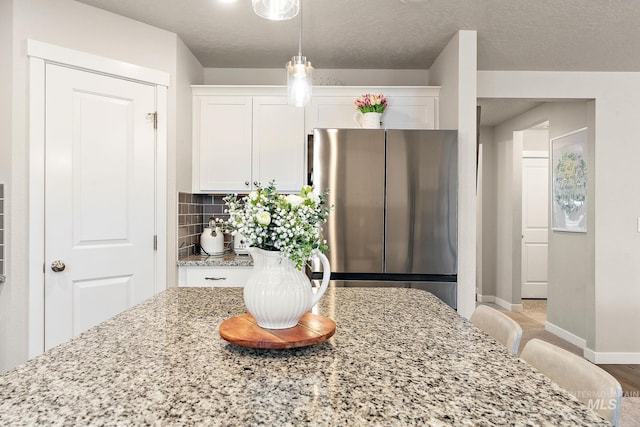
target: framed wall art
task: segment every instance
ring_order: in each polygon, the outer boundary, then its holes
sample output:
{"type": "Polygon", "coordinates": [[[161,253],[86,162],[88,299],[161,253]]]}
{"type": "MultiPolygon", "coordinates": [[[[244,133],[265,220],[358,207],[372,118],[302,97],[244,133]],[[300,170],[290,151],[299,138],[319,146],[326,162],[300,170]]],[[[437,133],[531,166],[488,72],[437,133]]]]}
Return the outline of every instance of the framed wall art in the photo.
{"type": "Polygon", "coordinates": [[[587,179],[588,175],[587,160],[587,128],[583,128],[556,138],[551,139],[552,165],[551,193],[552,197],[552,230],[583,233],[587,231],[587,179]]]}

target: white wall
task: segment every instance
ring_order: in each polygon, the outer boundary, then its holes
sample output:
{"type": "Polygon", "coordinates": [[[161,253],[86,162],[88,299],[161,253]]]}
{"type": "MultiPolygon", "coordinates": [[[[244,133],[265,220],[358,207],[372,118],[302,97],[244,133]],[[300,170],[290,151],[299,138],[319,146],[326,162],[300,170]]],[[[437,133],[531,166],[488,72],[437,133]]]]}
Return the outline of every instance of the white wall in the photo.
{"type": "Polygon", "coordinates": [[[496,254],[495,235],[497,227],[497,216],[491,207],[496,206],[497,191],[491,191],[497,184],[496,146],[494,143],[494,127],[480,127],[480,148],[477,196],[477,230],[476,293],[480,302],[494,302],[496,294],[496,265],[497,261],[496,254]]]}
{"type": "MultiPolygon", "coordinates": [[[[28,121],[27,88],[28,62],[26,54],[26,39],[32,39],[167,72],[171,75],[171,85],[168,91],[169,114],[168,123],[168,162],[175,162],[177,149],[176,144],[176,100],[177,38],[175,34],[70,0],[7,0],[2,2],[1,21],[8,21],[8,25],[2,22],[2,31],[13,27],[9,39],[12,44],[13,52],[8,67],[12,76],[11,121],[12,137],[7,148],[5,142],[0,142],[1,164],[4,172],[4,162],[9,162],[11,172],[9,198],[6,203],[10,205],[8,239],[11,244],[7,255],[9,273],[7,283],[0,285],[0,309],[7,320],[0,329],[0,371],[4,371],[26,360],[28,352],[28,261],[29,249],[27,244],[29,211],[28,200],[28,142],[27,135],[28,121]]],[[[168,211],[175,210],[175,195],[168,194],[168,211]]],[[[177,246],[175,240],[167,243],[169,248],[177,246]]],[[[169,182],[175,182],[175,174],[168,177],[169,182]]],[[[6,103],[0,101],[1,108],[6,109],[6,103]]],[[[169,231],[177,225],[168,223],[169,231]]],[[[5,111],[0,109],[1,116],[6,118],[5,111]]],[[[175,257],[166,261],[175,264],[175,257]]],[[[175,165],[168,168],[175,171],[175,165]]]]}
{"type": "Polygon", "coordinates": [[[468,318],[475,308],[476,242],[476,109],[477,36],[475,31],[459,31],[440,54],[429,71],[429,84],[442,86],[440,94],[440,129],[459,129],[459,153],[458,157],[459,179],[458,214],[458,313],[468,318]]]}
{"type": "Polygon", "coordinates": [[[167,237],[167,282],[168,287],[178,286],[178,270],[176,262],[178,257],[177,250],[178,233],[177,228],[177,192],[192,192],[192,93],[190,85],[195,84],[203,84],[204,70],[202,66],[180,38],[177,38],[176,43],[177,58],[176,63],[176,98],[174,115],[176,119],[175,125],[176,131],[175,146],[173,150],[175,162],[170,161],[168,166],[167,201],[167,220],[168,224],[167,237]]]}
{"type": "MultiPolygon", "coordinates": [[[[11,1],[4,0],[0,2],[0,67],[2,77],[0,81],[0,182],[5,184],[4,220],[5,236],[5,271],[10,281],[14,273],[11,263],[13,259],[12,250],[13,246],[12,235],[9,231],[13,228],[11,210],[13,205],[12,166],[12,135],[13,131],[12,118],[12,94],[13,70],[11,66],[12,58],[13,5],[11,1]]],[[[14,323],[24,323],[26,316],[16,316],[21,313],[13,308],[13,303],[23,297],[18,289],[8,282],[0,285],[0,371],[2,373],[5,359],[15,364],[16,357],[11,355],[10,343],[18,342],[26,345],[26,337],[22,340],[18,334],[25,330],[14,323]]]]}
{"type": "MultiPolygon", "coordinates": [[[[563,308],[572,319],[579,316],[588,318],[584,330],[586,342],[585,356],[597,363],[640,363],[640,334],[635,333],[640,312],[640,234],[637,230],[637,220],[640,215],[640,198],[629,195],[637,194],[637,184],[640,180],[640,170],[637,166],[637,160],[640,156],[640,128],[637,124],[640,107],[640,73],[568,72],[525,72],[481,71],[478,75],[478,96],[483,98],[566,99],[593,99],[587,110],[588,121],[594,121],[590,127],[593,139],[589,142],[593,158],[587,192],[592,194],[586,242],[592,264],[594,281],[586,284],[585,306],[586,312],[576,313],[570,304],[563,308]]],[[[583,264],[578,266],[568,264],[568,268],[592,268],[583,264]]]]}
{"type": "Polygon", "coordinates": [[[532,129],[534,130],[528,130],[523,132],[523,150],[528,151],[543,151],[548,152],[549,148],[549,134],[548,130],[544,129],[545,130],[532,129]]]}
{"type": "MultiPolygon", "coordinates": [[[[427,86],[429,79],[429,74],[427,70],[396,70],[374,69],[313,69],[313,85],[325,86],[427,86]]],[[[284,64],[281,69],[258,69],[236,68],[205,68],[204,73],[204,84],[251,85],[287,85],[284,64]]]]}
{"type": "Polygon", "coordinates": [[[182,40],[178,38],[177,43],[178,66],[177,73],[177,82],[178,90],[176,103],[179,114],[176,115],[178,133],[177,144],[180,149],[178,150],[177,173],[177,191],[184,192],[192,192],[192,156],[192,92],[190,86],[192,84],[204,84],[204,69],[192,53],[186,46],[182,40]]]}

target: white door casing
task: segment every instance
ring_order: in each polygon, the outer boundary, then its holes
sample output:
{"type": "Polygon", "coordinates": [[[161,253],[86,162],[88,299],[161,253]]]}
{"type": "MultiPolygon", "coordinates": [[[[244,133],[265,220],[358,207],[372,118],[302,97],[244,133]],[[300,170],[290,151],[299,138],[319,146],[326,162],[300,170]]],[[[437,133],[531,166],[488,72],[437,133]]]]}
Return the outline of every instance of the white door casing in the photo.
{"type": "MultiPolygon", "coordinates": [[[[152,180],[156,182],[149,192],[154,197],[154,212],[147,220],[154,225],[157,244],[157,251],[153,252],[154,264],[154,279],[152,284],[153,294],[166,288],[166,271],[167,213],[166,209],[167,197],[166,190],[167,158],[167,89],[171,76],[165,72],[32,40],[27,40],[27,54],[29,58],[29,250],[28,357],[33,358],[45,350],[45,273],[51,267],[45,261],[45,77],[45,70],[48,64],[53,63],[88,72],[96,72],[102,75],[150,85],[154,88],[155,98],[157,128],[155,134],[155,150],[152,154],[155,161],[152,180]]],[[[87,292],[77,297],[87,297],[87,292]]]]}
{"type": "Polygon", "coordinates": [[[547,298],[548,268],[548,158],[539,158],[523,157],[522,170],[522,298],[547,298]]]}
{"type": "Polygon", "coordinates": [[[55,65],[46,64],[45,138],[46,142],[45,193],[45,350],[63,342],[104,320],[152,296],[154,292],[154,194],[155,136],[153,120],[147,114],[155,111],[155,88],[149,85],[55,65]],[[49,266],[54,260],[61,260],[66,266],[63,271],[55,272],[49,266]]]}

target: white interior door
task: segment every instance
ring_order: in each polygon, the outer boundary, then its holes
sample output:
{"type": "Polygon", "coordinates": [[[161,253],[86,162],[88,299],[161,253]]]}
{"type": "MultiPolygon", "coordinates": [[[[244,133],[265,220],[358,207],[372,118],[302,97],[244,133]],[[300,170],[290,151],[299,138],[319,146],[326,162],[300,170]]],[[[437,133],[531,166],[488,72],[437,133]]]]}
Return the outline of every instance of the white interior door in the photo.
{"type": "Polygon", "coordinates": [[[548,158],[529,158],[523,158],[522,195],[522,298],[547,298],[548,270],[548,158]]]}
{"type": "Polygon", "coordinates": [[[72,337],[153,295],[154,291],[155,167],[155,134],[153,122],[147,115],[155,111],[155,86],[54,65],[46,65],[45,142],[45,350],[72,337]],[[65,270],[56,272],[51,267],[53,262],[60,260],[65,270]]]}

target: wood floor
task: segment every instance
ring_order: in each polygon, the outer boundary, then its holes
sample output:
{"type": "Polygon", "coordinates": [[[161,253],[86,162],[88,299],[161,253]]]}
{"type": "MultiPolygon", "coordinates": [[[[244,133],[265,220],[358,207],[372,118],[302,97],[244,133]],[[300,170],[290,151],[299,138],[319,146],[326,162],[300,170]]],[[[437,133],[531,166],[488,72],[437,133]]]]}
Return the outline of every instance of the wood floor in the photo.
{"type": "Polygon", "coordinates": [[[634,364],[621,365],[613,364],[600,364],[599,366],[608,372],[618,380],[623,390],[623,396],[634,397],[640,398],[640,365],[634,364]]]}
{"type": "MultiPolygon", "coordinates": [[[[538,338],[556,345],[583,357],[582,349],[544,330],[544,324],[546,317],[546,305],[539,301],[531,301],[527,303],[526,299],[523,303],[524,311],[519,313],[506,311],[494,306],[518,322],[523,329],[523,335],[519,351],[520,353],[526,343],[533,338],[538,338]]],[[[631,397],[640,398],[640,365],[634,364],[621,365],[617,364],[604,364],[599,366],[607,371],[619,381],[623,390],[623,397],[631,397]]]]}

